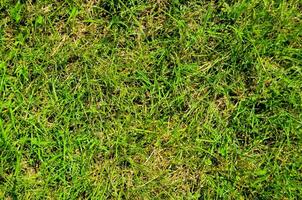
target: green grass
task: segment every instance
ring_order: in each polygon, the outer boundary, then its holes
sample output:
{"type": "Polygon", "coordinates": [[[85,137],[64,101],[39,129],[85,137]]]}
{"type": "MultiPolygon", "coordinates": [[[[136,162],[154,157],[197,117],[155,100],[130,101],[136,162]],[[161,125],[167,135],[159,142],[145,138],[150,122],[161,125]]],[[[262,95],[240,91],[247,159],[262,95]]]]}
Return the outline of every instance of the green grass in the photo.
{"type": "Polygon", "coordinates": [[[0,199],[298,199],[302,196],[302,0],[241,0],[237,1],[221,0],[217,1],[203,0],[100,0],[30,1],[0,0],[0,199]]]}

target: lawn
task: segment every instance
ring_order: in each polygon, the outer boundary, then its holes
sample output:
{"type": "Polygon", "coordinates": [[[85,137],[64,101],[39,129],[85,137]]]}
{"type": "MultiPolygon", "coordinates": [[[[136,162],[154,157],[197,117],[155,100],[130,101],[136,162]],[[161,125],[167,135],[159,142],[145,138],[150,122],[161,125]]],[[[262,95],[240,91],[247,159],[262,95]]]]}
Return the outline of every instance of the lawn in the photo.
{"type": "Polygon", "coordinates": [[[0,0],[0,199],[302,199],[302,0],[186,0],[42,0],[0,0]]]}

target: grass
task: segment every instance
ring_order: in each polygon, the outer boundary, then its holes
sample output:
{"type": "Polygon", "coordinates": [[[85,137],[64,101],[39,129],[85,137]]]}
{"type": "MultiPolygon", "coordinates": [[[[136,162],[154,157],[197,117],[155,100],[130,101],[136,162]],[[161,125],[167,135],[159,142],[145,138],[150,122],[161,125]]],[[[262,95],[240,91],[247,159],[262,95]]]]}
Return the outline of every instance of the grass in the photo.
{"type": "Polygon", "coordinates": [[[302,0],[240,0],[236,1],[158,0],[102,0],[28,1],[0,0],[0,199],[298,199],[302,197],[302,0]]]}

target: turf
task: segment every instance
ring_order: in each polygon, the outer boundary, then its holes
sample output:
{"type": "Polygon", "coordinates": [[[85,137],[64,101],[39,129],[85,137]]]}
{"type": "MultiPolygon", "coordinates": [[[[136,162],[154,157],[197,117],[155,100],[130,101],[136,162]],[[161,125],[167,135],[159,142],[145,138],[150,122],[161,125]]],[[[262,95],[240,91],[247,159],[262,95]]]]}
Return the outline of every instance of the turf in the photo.
{"type": "Polygon", "coordinates": [[[302,0],[221,0],[217,1],[203,0],[94,0],[30,1],[0,0],[0,199],[298,199],[302,197],[302,0]]]}

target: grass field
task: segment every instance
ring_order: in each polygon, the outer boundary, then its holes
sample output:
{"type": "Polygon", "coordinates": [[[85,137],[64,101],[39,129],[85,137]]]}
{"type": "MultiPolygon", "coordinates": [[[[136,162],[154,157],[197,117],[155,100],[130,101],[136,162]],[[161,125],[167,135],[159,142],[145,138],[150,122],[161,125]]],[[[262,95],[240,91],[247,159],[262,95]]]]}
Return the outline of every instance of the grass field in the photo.
{"type": "Polygon", "coordinates": [[[215,0],[90,0],[32,1],[0,0],[0,199],[302,199],[302,0],[215,0]]]}

